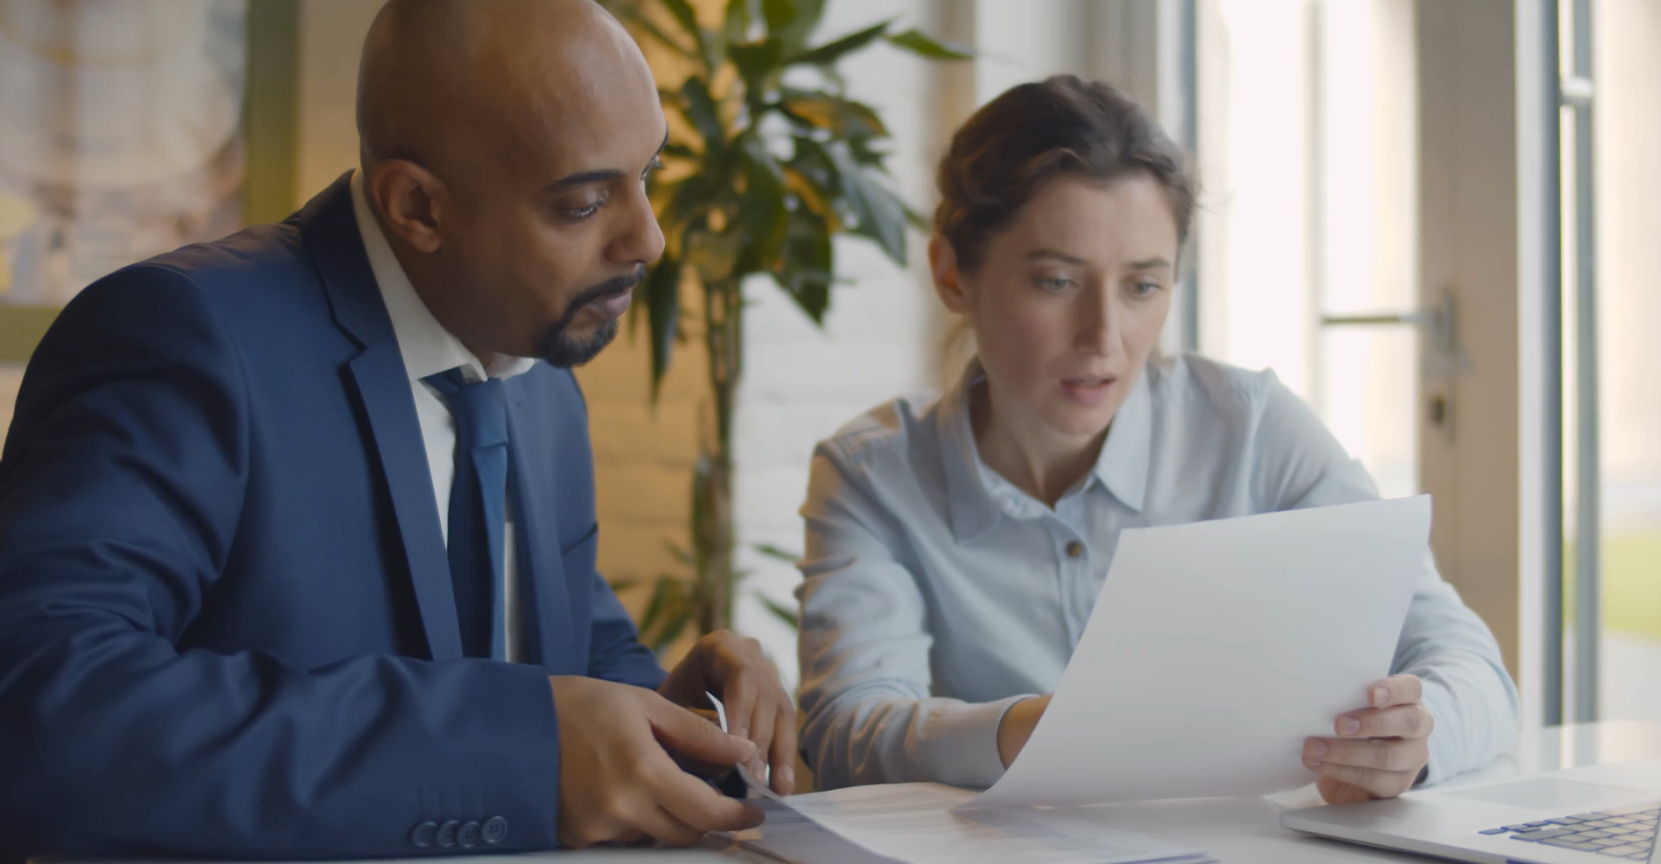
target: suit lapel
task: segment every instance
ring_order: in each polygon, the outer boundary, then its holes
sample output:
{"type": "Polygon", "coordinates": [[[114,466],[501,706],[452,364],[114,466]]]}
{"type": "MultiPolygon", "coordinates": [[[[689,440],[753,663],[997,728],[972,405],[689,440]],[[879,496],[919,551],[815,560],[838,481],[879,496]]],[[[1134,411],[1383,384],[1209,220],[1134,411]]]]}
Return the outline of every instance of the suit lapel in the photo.
{"type": "Polygon", "coordinates": [[[431,659],[441,661],[462,657],[457,613],[426,453],[407,373],[389,317],[375,281],[356,224],[347,174],[309,202],[299,215],[301,235],[323,281],[337,324],[363,348],[348,364],[349,378],[361,400],[394,512],[431,659]]]}
{"type": "Polygon", "coordinates": [[[516,526],[521,552],[519,568],[524,600],[524,618],[530,631],[526,643],[538,653],[530,661],[540,663],[556,674],[585,674],[586,668],[562,668],[587,665],[574,644],[569,592],[560,548],[556,509],[550,499],[555,481],[551,447],[538,445],[536,424],[527,416],[527,382],[532,373],[507,380],[511,484],[517,511],[516,526]]]}

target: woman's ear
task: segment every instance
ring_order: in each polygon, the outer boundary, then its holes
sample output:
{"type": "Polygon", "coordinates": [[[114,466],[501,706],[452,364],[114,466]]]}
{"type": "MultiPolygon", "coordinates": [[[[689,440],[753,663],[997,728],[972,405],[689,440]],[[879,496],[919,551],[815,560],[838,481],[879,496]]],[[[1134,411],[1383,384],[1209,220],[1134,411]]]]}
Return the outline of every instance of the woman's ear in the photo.
{"type": "Polygon", "coordinates": [[[953,313],[966,314],[968,310],[968,302],[955,251],[948,240],[937,232],[932,237],[928,248],[931,273],[936,290],[947,309],[953,313]]]}

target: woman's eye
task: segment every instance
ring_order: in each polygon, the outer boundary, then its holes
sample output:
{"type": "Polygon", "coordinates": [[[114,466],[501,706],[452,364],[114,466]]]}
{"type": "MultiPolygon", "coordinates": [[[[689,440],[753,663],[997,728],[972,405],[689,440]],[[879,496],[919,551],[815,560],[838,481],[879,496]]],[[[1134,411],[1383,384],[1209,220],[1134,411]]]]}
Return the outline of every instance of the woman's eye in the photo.
{"type": "Polygon", "coordinates": [[[1153,295],[1162,289],[1162,285],[1156,282],[1138,282],[1131,285],[1131,292],[1134,297],[1141,298],[1145,298],[1153,295]]]}
{"type": "Polygon", "coordinates": [[[1035,285],[1042,290],[1052,293],[1057,293],[1066,289],[1073,284],[1072,280],[1064,277],[1039,277],[1035,279],[1035,285]]]}

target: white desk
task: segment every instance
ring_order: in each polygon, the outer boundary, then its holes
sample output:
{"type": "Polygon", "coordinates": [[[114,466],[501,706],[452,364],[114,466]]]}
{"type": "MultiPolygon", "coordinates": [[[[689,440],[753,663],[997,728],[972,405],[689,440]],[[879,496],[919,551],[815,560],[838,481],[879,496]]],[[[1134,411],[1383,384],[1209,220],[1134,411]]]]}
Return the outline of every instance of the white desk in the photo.
{"type": "MultiPolygon", "coordinates": [[[[1330,862],[1423,862],[1427,859],[1307,837],[1279,827],[1280,810],[1321,804],[1313,786],[1271,799],[1224,799],[1123,805],[1110,808],[1117,818],[1122,816],[1124,828],[1206,850],[1222,864],[1326,864],[1330,862]]],[[[1524,773],[1608,763],[1661,758],[1661,723],[1609,722],[1525,732],[1514,756],[1502,758],[1488,768],[1450,781],[1441,788],[1491,782],[1524,773]]],[[[734,850],[629,850],[605,849],[497,859],[506,862],[546,857],[548,864],[777,864],[770,859],[734,850]]]]}
{"type": "MultiPolygon", "coordinates": [[[[1422,862],[1429,860],[1308,837],[1280,828],[1279,815],[1282,810],[1321,804],[1312,786],[1270,799],[1219,799],[1122,805],[1108,808],[1123,828],[1205,850],[1223,864],[1327,864],[1333,862],[1422,862]]],[[[1609,722],[1525,732],[1514,755],[1500,759],[1486,769],[1457,778],[1442,787],[1488,783],[1525,773],[1648,759],[1661,759],[1661,723],[1609,722]]],[[[698,864],[777,864],[771,859],[737,850],[713,848],[668,850],[605,849],[506,856],[446,857],[437,860],[474,864],[698,864]]],[[[430,864],[435,858],[411,859],[407,864],[430,864]]]]}

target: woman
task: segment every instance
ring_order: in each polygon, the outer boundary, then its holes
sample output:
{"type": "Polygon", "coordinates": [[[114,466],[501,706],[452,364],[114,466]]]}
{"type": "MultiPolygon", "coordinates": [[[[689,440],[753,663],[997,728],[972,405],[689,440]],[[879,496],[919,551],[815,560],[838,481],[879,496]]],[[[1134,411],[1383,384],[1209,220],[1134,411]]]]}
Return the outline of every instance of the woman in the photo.
{"type": "MultiPolygon", "coordinates": [[[[972,330],[978,353],[957,384],[936,398],[895,400],[854,421],[816,450],[807,502],[801,625],[803,745],[819,786],[926,780],[981,787],[995,782],[1029,737],[1089,617],[1121,530],[1375,499],[1374,484],[1305,405],[1270,374],[1248,372],[1190,356],[1150,361],[1166,318],[1195,199],[1180,152],[1136,104],[1112,87],[1061,77],[1015,87],[984,107],[956,134],[939,170],[940,203],[929,255],[938,295],[972,330]]],[[[1329,802],[1384,797],[1484,764],[1514,740],[1517,698],[1490,631],[1435,571],[1427,555],[1389,677],[1358,696],[1358,709],[1335,719],[1333,736],[1307,740],[1302,756],[1329,802]]]]}

